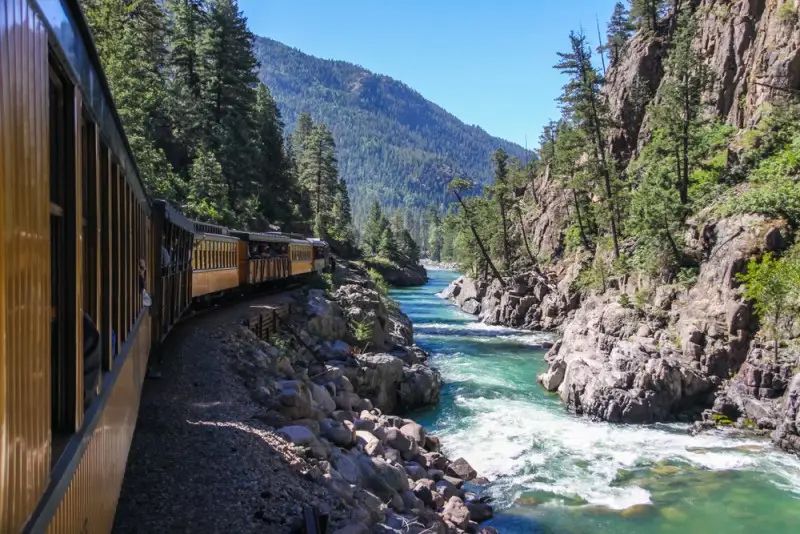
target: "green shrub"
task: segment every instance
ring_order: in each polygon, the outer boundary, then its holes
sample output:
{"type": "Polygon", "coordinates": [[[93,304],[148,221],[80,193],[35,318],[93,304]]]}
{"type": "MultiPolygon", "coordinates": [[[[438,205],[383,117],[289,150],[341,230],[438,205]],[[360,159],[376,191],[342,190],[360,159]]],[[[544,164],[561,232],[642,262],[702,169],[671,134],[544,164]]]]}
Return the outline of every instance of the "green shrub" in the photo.
{"type": "Polygon", "coordinates": [[[737,280],[743,283],[745,288],[744,297],[753,303],[763,331],[773,342],[774,356],[777,360],[780,343],[785,337],[791,336],[796,318],[800,313],[800,251],[796,250],[777,260],[771,253],[764,254],[760,262],[752,258],[748,263],[746,272],[737,275],[737,280]]]}
{"type": "Polygon", "coordinates": [[[676,276],[676,282],[680,285],[687,289],[693,286],[697,281],[699,273],[699,267],[684,267],[679,270],[676,276]]]}
{"type": "Polygon", "coordinates": [[[374,322],[368,318],[362,321],[354,320],[351,321],[351,325],[355,339],[366,348],[367,345],[372,341],[374,333],[374,322]]]}
{"type": "Polygon", "coordinates": [[[624,308],[631,308],[632,306],[630,298],[627,293],[621,293],[618,299],[618,304],[624,308]]]}
{"type": "Polygon", "coordinates": [[[715,413],[711,415],[711,419],[713,423],[719,426],[729,426],[733,424],[732,420],[726,416],[722,414],[715,413]]]}
{"type": "Polygon", "coordinates": [[[374,284],[377,290],[380,294],[384,296],[388,294],[389,287],[381,273],[376,270],[370,267],[367,272],[370,278],[374,284]]]}
{"type": "Polygon", "coordinates": [[[634,294],[633,303],[636,309],[643,311],[647,306],[651,299],[652,294],[649,290],[642,288],[636,290],[634,294]]]}
{"type": "Polygon", "coordinates": [[[777,13],[779,20],[785,23],[790,24],[797,22],[798,18],[798,14],[796,9],[794,0],[785,0],[780,6],[777,13]]]}

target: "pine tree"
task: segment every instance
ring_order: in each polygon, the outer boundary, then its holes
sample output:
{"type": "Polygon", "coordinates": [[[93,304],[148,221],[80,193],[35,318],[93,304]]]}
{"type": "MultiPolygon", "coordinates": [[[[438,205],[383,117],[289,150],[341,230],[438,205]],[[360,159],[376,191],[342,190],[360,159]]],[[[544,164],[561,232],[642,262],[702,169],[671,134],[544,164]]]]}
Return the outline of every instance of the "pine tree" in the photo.
{"type": "Polygon", "coordinates": [[[218,223],[230,221],[232,215],[228,206],[228,187],[224,179],[221,166],[212,152],[205,150],[199,150],[192,165],[187,197],[182,207],[185,214],[190,217],[205,221],[218,223]]]}
{"type": "Polygon", "coordinates": [[[604,47],[609,53],[610,61],[612,65],[617,63],[621,52],[633,32],[634,27],[630,20],[630,13],[623,2],[617,2],[608,24],[607,33],[607,41],[604,47]]]}
{"type": "Polygon", "coordinates": [[[211,149],[220,163],[229,188],[232,200],[251,196],[255,191],[255,179],[252,162],[255,158],[255,149],[252,141],[255,137],[255,126],[252,121],[256,100],[255,85],[257,81],[255,71],[257,64],[252,48],[253,36],[247,28],[247,23],[235,0],[210,0],[208,6],[208,21],[198,43],[198,71],[201,82],[201,107],[203,115],[205,139],[198,140],[201,145],[211,149]]]}
{"type": "Polygon", "coordinates": [[[352,225],[352,219],[350,199],[345,181],[340,179],[334,195],[331,216],[333,225],[330,233],[330,237],[340,244],[349,248],[352,244],[354,240],[352,225]]]}
{"type": "Polygon", "coordinates": [[[551,161],[555,158],[555,138],[558,127],[558,121],[549,121],[543,128],[542,133],[539,138],[540,144],[539,155],[541,159],[547,163],[551,161]]]}
{"type": "Polygon", "coordinates": [[[290,163],[283,146],[283,125],[278,108],[267,87],[259,82],[256,91],[256,102],[253,121],[256,126],[256,136],[255,140],[258,156],[255,174],[258,187],[258,197],[265,217],[270,221],[285,223],[299,215],[299,206],[297,205],[298,187],[290,168],[290,163]]]}
{"type": "Polygon", "coordinates": [[[327,235],[331,226],[331,211],[334,197],[339,187],[337,164],[335,156],[335,146],[332,134],[325,125],[320,124],[313,127],[308,137],[304,142],[304,146],[299,162],[299,180],[310,201],[316,234],[322,237],[327,235]]]}
{"type": "Polygon", "coordinates": [[[482,257],[487,266],[491,269],[493,275],[503,288],[506,284],[502,276],[492,260],[485,245],[478,232],[476,226],[472,213],[464,199],[463,192],[472,189],[473,185],[470,181],[460,178],[454,178],[448,185],[448,189],[454,195],[464,211],[464,217],[479,249],[482,257]]]}
{"type": "Polygon", "coordinates": [[[384,218],[382,226],[383,226],[378,249],[378,254],[383,257],[392,260],[396,260],[398,257],[398,245],[388,219],[384,218]]]}
{"type": "Polygon", "coordinates": [[[438,262],[442,260],[442,251],[444,243],[444,237],[442,227],[442,222],[438,213],[434,211],[432,214],[430,222],[430,228],[428,234],[428,254],[431,260],[438,262]]]}
{"type": "Polygon", "coordinates": [[[171,14],[172,26],[169,34],[171,45],[168,59],[170,76],[169,89],[171,97],[170,106],[170,115],[176,140],[171,159],[176,168],[182,169],[187,167],[193,156],[193,150],[205,135],[202,129],[204,124],[201,105],[201,81],[199,71],[198,44],[200,36],[205,30],[207,20],[202,0],[168,0],[167,5],[171,14]]]}
{"type": "Polygon", "coordinates": [[[566,115],[572,117],[577,127],[582,128],[591,142],[591,151],[595,161],[595,169],[603,185],[604,199],[612,237],[614,257],[620,257],[618,222],[619,216],[611,165],[607,152],[606,141],[606,132],[608,121],[608,114],[604,100],[600,95],[601,78],[591,63],[591,54],[584,35],[570,32],[571,52],[557,54],[561,59],[555,68],[570,76],[568,83],[564,86],[561,101],[566,115]]]}
{"type": "Polygon", "coordinates": [[[177,196],[176,181],[163,149],[170,141],[161,133],[167,130],[168,118],[163,105],[167,98],[165,74],[166,50],[166,14],[157,0],[143,0],[133,3],[127,3],[116,0],[82,0],[82,7],[93,33],[94,40],[120,116],[133,152],[136,157],[141,177],[150,192],[157,196],[174,200],[177,196]]]}
{"type": "Polygon", "coordinates": [[[407,229],[404,229],[400,232],[398,246],[398,251],[406,263],[416,265],[419,261],[420,251],[417,244],[407,229]]]}
{"type": "Polygon", "coordinates": [[[592,186],[590,176],[582,163],[582,156],[588,143],[583,131],[564,121],[559,130],[556,143],[557,147],[557,157],[552,164],[553,171],[560,179],[562,187],[567,191],[572,200],[575,219],[581,243],[588,251],[593,252],[594,248],[593,243],[590,237],[593,233],[593,222],[590,215],[589,204],[587,197],[591,195],[592,186]]]}
{"type": "Polygon", "coordinates": [[[493,155],[493,159],[495,167],[495,182],[492,188],[498,208],[501,224],[503,257],[505,270],[509,270],[511,266],[511,249],[508,232],[508,228],[509,224],[507,215],[509,190],[508,177],[508,155],[501,149],[497,149],[493,155]]]}
{"type": "Polygon", "coordinates": [[[374,255],[379,253],[380,243],[383,231],[383,224],[384,218],[379,203],[375,200],[371,206],[363,231],[362,242],[365,248],[365,253],[374,255]]]}
{"type": "Polygon", "coordinates": [[[698,133],[702,125],[701,114],[702,96],[708,86],[709,78],[708,69],[692,47],[693,39],[697,28],[695,19],[689,10],[684,10],[678,16],[677,26],[669,55],[666,61],[666,76],[659,89],[657,96],[657,103],[654,113],[656,129],[663,129],[666,136],[672,140],[675,168],[675,183],[679,193],[681,204],[685,206],[689,203],[689,184],[692,167],[691,148],[696,143],[698,133]]]}
{"type": "Polygon", "coordinates": [[[630,12],[630,17],[637,29],[641,30],[656,31],[658,24],[659,18],[662,14],[666,4],[666,0],[630,0],[631,7],[630,12]]]}

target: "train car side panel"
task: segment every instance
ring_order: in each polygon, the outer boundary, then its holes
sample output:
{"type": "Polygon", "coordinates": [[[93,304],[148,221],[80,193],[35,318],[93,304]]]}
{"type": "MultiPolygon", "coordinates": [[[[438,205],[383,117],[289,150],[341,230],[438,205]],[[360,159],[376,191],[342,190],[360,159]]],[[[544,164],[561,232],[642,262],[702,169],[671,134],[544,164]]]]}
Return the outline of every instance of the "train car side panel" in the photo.
{"type": "Polygon", "coordinates": [[[218,270],[194,272],[192,279],[192,294],[193,298],[219,292],[238,287],[239,283],[239,271],[236,269],[222,269],[218,270]]]}
{"type": "Polygon", "coordinates": [[[88,413],[86,417],[97,417],[97,422],[88,426],[93,430],[85,436],[81,444],[85,448],[71,477],[63,477],[70,482],[60,500],[56,494],[51,498],[59,504],[47,528],[50,533],[66,534],[77,532],[99,533],[111,531],[138,412],[142,383],[145,377],[150,346],[150,314],[145,308],[140,315],[135,328],[122,350],[124,359],[116,372],[109,374],[103,385],[108,392],[107,401],[98,406],[99,414],[88,413]]]}
{"type": "Polygon", "coordinates": [[[239,239],[230,236],[204,233],[195,235],[192,259],[192,297],[194,298],[231,289],[239,286],[240,275],[239,258],[239,239]]]}
{"type": "Polygon", "coordinates": [[[313,269],[313,251],[310,243],[303,241],[296,240],[291,242],[289,246],[291,266],[291,276],[295,276],[310,273],[313,269]]]}
{"type": "Polygon", "coordinates": [[[26,0],[5,0],[0,15],[0,141],[0,239],[4,247],[0,257],[0,532],[15,532],[21,528],[45,488],[50,466],[50,293],[50,253],[48,131],[48,38],[44,27],[26,0]]]}
{"type": "Polygon", "coordinates": [[[239,278],[239,285],[243,286],[249,283],[251,275],[249,259],[249,249],[248,244],[245,240],[240,240],[237,247],[239,278]]]}

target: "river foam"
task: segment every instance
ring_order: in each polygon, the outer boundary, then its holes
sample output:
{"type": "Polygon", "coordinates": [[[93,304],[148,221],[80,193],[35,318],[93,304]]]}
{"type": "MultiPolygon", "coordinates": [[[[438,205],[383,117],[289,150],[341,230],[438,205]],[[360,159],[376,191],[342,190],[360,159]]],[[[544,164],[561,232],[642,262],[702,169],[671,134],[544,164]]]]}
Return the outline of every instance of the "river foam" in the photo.
{"type": "Polygon", "coordinates": [[[440,369],[445,384],[440,405],[426,414],[420,414],[429,430],[441,437],[448,456],[465,458],[491,482],[489,489],[499,512],[494,523],[503,532],[702,532],[717,529],[728,532],[782,532],[800,516],[800,459],[777,450],[768,440],[737,436],[723,430],[691,435],[686,424],[622,425],[594,421],[568,413],[556,394],[545,392],[536,382],[536,376],[546,369],[543,347],[554,340],[552,335],[481,323],[446,302],[430,303],[429,298],[446,283],[439,272],[432,276],[431,293],[399,293],[401,305],[415,321],[415,311],[421,319],[414,323],[416,341],[432,354],[432,364],[440,369]],[[759,511],[758,506],[772,510],[766,516],[759,511]]]}

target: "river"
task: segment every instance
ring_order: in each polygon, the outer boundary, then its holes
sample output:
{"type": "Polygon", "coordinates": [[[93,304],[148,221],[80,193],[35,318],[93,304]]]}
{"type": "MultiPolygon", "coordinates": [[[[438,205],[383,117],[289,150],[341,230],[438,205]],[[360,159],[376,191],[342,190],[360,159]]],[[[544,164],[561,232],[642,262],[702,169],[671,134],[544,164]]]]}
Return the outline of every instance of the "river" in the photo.
{"type": "Polygon", "coordinates": [[[683,424],[640,426],[601,423],[568,414],[556,395],[547,392],[536,383],[536,376],[546,369],[542,342],[551,338],[546,334],[485,325],[435,295],[457,276],[457,272],[429,270],[430,282],[423,287],[392,290],[391,295],[414,322],[415,341],[432,355],[432,364],[441,371],[444,383],[439,406],[412,415],[431,432],[441,437],[450,458],[465,457],[490,483],[487,490],[495,500],[495,518],[487,523],[504,533],[650,533],[753,533],[800,532],[800,460],[773,447],[767,440],[729,436],[720,431],[691,436],[683,424]]]}

